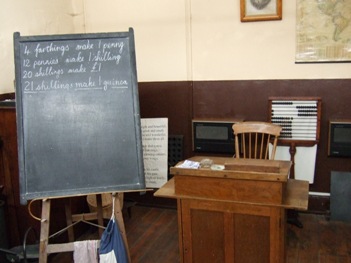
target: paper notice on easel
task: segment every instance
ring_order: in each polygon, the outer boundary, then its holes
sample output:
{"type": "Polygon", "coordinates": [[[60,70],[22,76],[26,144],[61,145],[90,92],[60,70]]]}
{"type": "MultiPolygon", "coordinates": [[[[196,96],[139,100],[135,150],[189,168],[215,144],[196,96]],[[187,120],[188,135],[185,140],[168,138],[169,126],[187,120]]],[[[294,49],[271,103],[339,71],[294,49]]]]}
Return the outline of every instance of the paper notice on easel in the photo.
{"type": "Polygon", "coordinates": [[[142,138],[143,152],[144,164],[145,176],[146,188],[159,188],[163,186],[167,181],[168,171],[168,118],[142,118],[141,120],[142,138]]]}
{"type": "MultiPolygon", "coordinates": [[[[294,171],[295,179],[304,180],[308,181],[311,185],[314,181],[315,166],[317,149],[317,145],[309,147],[296,147],[296,152],[294,158],[294,171]]],[[[288,161],[292,159],[289,152],[289,146],[277,146],[276,154],[275,156],[275,160],[284,160],[288,161]]]]}

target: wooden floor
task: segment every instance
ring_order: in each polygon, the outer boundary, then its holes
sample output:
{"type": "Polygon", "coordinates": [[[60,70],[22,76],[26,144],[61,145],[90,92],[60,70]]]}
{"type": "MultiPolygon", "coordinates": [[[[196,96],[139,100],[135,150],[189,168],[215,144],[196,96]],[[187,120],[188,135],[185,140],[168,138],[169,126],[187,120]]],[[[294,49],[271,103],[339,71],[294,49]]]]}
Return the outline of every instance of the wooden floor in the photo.
{"type": "MultiPolygon", "coordinates": [[[[287,263],[351,263],[351,223],[330,221],[323,215],[300,213],[299,218],[304,226],[302,229],[288,224],[287,239],[287,263]]],[[[174,209],[164,209],[139,206],[136,206],[131,209],[132,213],[130,219],[126,214],[125,223],[131,257],[133,263],[174,263],[179,262],[177,219],[177,211],[174,209]]],[[[51,255],[49,261],[53,263],[66,263],[73,262],[71,253],[64,253],[57,255],[51,255]]]]}

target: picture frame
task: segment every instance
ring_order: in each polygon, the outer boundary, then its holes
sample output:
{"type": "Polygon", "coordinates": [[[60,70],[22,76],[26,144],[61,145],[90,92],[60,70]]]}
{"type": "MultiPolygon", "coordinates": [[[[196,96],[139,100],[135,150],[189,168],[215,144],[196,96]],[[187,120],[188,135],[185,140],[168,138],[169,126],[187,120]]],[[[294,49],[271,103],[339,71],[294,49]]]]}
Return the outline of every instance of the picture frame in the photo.
{"type": "Polygon", "coordinates": [[[282,0],[240,0],[241,22],[250,22],[261,21],[278,20],[282,20],[282,0]]]}

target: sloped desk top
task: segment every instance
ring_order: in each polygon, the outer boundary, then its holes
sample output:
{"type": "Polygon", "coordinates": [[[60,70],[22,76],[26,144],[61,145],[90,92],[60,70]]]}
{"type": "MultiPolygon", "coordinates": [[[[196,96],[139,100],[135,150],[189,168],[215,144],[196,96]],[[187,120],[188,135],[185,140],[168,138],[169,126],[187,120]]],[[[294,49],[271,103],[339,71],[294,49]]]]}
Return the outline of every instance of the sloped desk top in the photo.
{"type": "Polygon", "coordinates": [[[264,160],[250,159],[239,159],[224,157],[195,156],[186,160],[199,162],[204,159],[212,159],[213,164],[226,166],[224,170],[212,170],[209,168],[189,169],[176,167],[185,161],[182,161],[175,166],[170,168],[170,173],[173,175],[186,175],[204,177],[229,178],[235,179],[273,181],[277,181],[286,182],[290,171],[291,161],[264,160]]]}
{"type": "Polygon", "coordinates": [[[308,181],[288,179],[291,163],[288,161],[270,161],[239,159],[216,157],[205,157],[197,156],[187,160],[198,161],[208,158],[214,161],[214,164],[225,165],[225,170],[212,170],[209,168],[189,169],[176,167],[171,167],[171,173],[175,176],[162,187],[153,194],[158,197],[177,198],[195,198],[207,200],[214,200],[263,205],[276,206],[301,210],[307,210],[308,206],[308,197],[309,185],[308,181]],[[275,167],[273,170],[277,168],[276,172],[272,172],[271,167],[275,167]]]}

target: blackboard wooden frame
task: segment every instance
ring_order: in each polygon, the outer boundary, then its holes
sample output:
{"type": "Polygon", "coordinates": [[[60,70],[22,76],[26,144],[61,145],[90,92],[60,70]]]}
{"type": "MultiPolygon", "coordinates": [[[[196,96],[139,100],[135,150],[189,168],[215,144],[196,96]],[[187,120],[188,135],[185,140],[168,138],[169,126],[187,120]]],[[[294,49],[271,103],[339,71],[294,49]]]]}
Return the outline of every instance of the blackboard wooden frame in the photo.
{"type": "Polygon", "coordinates": [[[143,162],[139,105],[134,37],[134,32],[131,27],[128,32],[34,36],[21,36],[18,32],[14,33],[15,68],[16,82],[16,100],[20,189],[21,202],[24,204],[30,199],[82,195],[96,193],[139,190],[145,188],[144,167],[143,162]]]}

